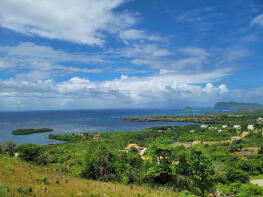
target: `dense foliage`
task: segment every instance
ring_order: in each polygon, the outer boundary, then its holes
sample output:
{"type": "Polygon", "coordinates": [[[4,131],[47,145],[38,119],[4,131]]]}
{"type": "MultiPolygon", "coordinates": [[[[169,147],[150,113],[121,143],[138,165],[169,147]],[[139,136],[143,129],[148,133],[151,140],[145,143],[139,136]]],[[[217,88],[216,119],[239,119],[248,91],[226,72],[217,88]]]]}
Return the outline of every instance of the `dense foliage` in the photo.
{"type": "Polygon", "coordinates": [[[47,128],[42,128],[40,129],[19,129],[12,131],[12,134],[15,135],[26,135],[36,133],[49,132],[53,131],[53,129],[47,128]]]}

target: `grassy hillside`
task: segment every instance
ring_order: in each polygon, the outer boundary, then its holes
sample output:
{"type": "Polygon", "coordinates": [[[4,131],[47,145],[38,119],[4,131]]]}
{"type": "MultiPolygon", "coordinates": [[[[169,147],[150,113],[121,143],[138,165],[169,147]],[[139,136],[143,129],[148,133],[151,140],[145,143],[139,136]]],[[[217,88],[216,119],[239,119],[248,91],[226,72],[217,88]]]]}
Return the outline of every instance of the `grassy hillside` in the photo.
{"type": "Polygon", "coordinates": [[[130,185],[126,185],[126,186],[119,184],[87,180],[73,177],[69,175],[58,172],[56,172],[49,168],[36,166],[23,162],[19,160],[10,158],[6,156],[0,155],[0,196],[35,196],[39,197],[44,196],[60,197],[75,196],[141,196],[175,196],[175,193],[168,191],[158,190],[154,190],[150,188],[146,187],[130,185]]]}

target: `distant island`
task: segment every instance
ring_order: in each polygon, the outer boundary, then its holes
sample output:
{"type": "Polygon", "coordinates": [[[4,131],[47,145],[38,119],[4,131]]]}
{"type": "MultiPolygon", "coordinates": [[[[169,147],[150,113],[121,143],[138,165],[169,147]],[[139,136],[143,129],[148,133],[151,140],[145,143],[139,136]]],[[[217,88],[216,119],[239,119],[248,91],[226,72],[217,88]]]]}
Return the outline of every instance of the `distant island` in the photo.
{"type": "Polygon", "coordinates": [[[188,106],[183,109],[185,111],[190,111],[194,109],[188,106]]]}
{"type": "Polygon", "coordinates": [[[230,102],[219,102],[217,103],[216,103],[214,108],[216,109],[220,109],[235,110],[245,111],[252,110],[263,110],[263,105],[256,103],[246,103],[230,102]]]}
{"type": "Polygon", "coordinates": [[[34,129],[30,128],[31,129],[19,129],[12,131],[12,134],[15,135],[26,135],[35,133],[50,132],[54,130],[49,128],[34,129]]]}

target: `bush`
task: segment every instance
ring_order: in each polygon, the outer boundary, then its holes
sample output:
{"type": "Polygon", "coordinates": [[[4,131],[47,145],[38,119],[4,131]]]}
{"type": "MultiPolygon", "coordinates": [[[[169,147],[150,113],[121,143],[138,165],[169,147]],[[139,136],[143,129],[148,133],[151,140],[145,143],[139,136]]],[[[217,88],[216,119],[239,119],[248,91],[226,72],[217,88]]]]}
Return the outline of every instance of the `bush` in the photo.
{"type": "Polygon", "coordinates": [[[18,153],[19,151],[19,157],[27,161],[36,162],[38,157],[40,154],[41,147],[35,144],[22,144],[24,145],[19,145],[17,148],[18,153]]]}
{"type": "Polygon", "coordinates": [[[9,154],[7,155],[14,156],[15,151],[16,147],[16,144],[12,141],[8,141],[5,143],[6,147],[6,152],[9,154]]]}
{"type": "Polygon", "coordinates": [[[241,170],[233,168],[229,168],[227,171],[226,177],[227,177],[228,182],[234,182],[239,181],[243,183],[247,183],[249,181],[249,177],[248,173],[245,172],[241,170]]]}

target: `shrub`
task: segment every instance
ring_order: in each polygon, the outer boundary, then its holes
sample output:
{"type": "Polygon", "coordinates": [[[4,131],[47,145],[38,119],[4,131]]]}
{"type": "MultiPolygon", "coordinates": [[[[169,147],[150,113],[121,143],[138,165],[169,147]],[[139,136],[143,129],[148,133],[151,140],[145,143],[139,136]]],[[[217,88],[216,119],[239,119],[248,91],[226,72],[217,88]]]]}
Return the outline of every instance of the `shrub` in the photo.
{"type": "Polygon", "coordinates": [[[22,144],[17,147],[17,151],[19,152],[19,157],[27,161],[35,162],[40,154],[41,147],[35,144],[22,144]]]}
{"type": "Polygon", "coordinates": [[[247,183],[249,181],[249,177],[248,173],[245,172],[241,170],[237,169],[231,167],[231,168],[228,169],[227,172],[226,176],[228,181],[230,182],[234,182],[239,181],[243,183],[247,183]]]}

